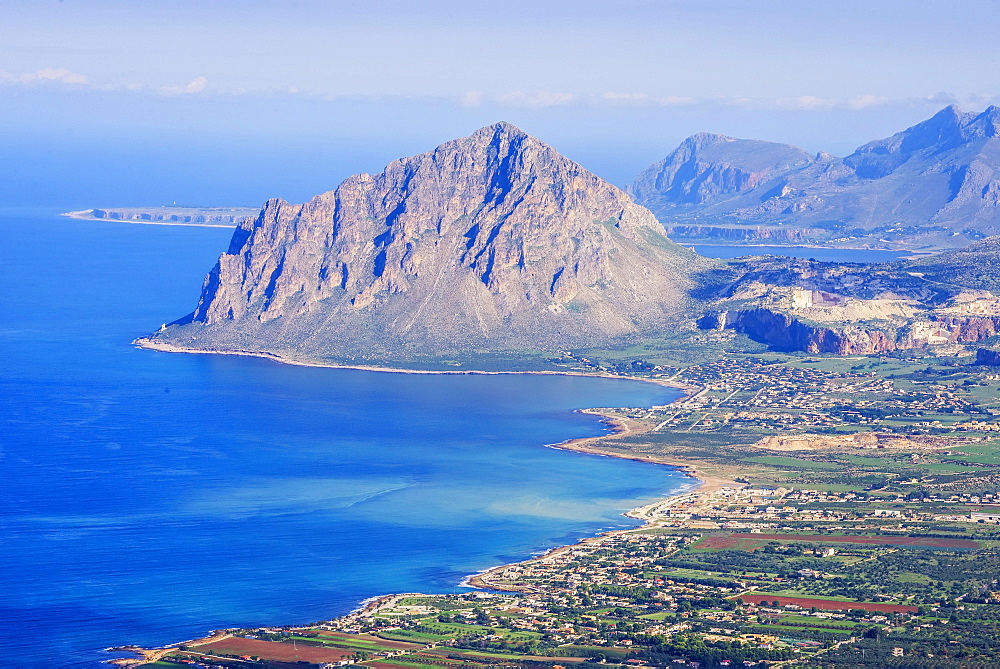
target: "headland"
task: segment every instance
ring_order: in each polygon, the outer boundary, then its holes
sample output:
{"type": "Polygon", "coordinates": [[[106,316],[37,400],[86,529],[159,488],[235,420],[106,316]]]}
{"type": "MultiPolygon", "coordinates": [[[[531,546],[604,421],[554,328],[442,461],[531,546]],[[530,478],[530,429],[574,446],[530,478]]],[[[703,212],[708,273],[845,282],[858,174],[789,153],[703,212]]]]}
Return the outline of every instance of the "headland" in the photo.
{"type": "Polygon", "coordinates": [[[244,219],[255,216],[258,212],[257,208],[216,206],[208,207],[161,206],[157,207],[131,208],[124,207],[112,208],[95,208],[63,213],[62,216],[79,220],[98,221],[117,221],[142,224],[234,228],[244,219]]]}

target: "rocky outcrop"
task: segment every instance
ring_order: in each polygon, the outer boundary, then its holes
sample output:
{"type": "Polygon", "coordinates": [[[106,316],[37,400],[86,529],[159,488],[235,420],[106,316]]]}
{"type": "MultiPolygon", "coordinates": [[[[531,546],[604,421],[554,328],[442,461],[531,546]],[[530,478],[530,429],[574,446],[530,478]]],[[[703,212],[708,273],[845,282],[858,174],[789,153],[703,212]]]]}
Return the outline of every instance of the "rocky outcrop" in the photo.
{"type": "Polygon", "coordinates": [[[697,322],[702,329],[733,329],[774,350],[847,355],[852,354],[869,355],[904,349],[914,349],[937,345],[977,343],[1000,335],[1000,317],[954,317],[926,314],[922,318],[927,320],[912,320],[893,323],[887,321],[885,330],[853,324],[843,324],[836,326],[807,322],[792,315],[765,308],[752,308],[714,312],[704,316],[697,322]]]}
{"type": "Polygon", "coordinates": [[[179,223],[222,224],[230,224],[234,226],[245,219],[253,215],[254,211],[246,209],[227,209],[223,208],[193,209],[189,211],[174,209],[104,209],[97,208],[87,211],[74,213],[86,217],[102,220],[179,223]]]}
{"type": "Polygon", "coordinates": [[[854,326],[848,326],[836,328],[808,324],[789,315],[762,308],[721,312],[707,315],[698,322],[703,329],[733,329],[778,351],[801,351],[811,353],[830,353],[844,355],[857,354],[866,355],[896,350],[896,342],[883,331],[854,326]]]}
{"type": "Polygon", "coordinates": [[[811,156],[797,147],[702,134],[691,137],[665,159],[640,174],[632,188],[637,202],[651,208],[666,226],[675,230],[675,238],[687,241],[685,226],[779,226],[810,231],[809,241],[839,239],[859,244],[894,246],[905,248],[963,246],[976,239],[1000,233],[1000,108],[991,107],[976,115],[949,106],[928,120],[885,139],[869,142],[842,160],[826,154],[811,156]]]}
{"type": "Polygon", "coordinates": [[[207,278],[195,312],[150,337],[157,342],[201,349],[266,351],[301,358],[386,360],[479,351],[519,352],[609,344],[674,327],[680,313],[688,306],[693,273],[713,263],[668,241],[655,217],[618,189],[513,126],[501,122],[421,155],[394,161],[380,175],[359,174],[301,206],[270,199],[256,217],[239,225],[228,248],[207,278]]]}
{"type": "Polygon", "coordinates": [[[934,316],[931,320],[945,332],[947,332],[951,342],[962,343],[976,343],[1000,334],[1000,317],[968,317],[934,316]]]}
{"type": "Polygon", "coordinates": [[[813,163],[813,157],[797,147],[769,142],[740,139],[709,133],[700,133],[686,139],[674,152],[639,175],[632,189],[642,203],[656,213],[680,205],[702,205],[737,194],[750,192],[779,176],[813,163]]]}

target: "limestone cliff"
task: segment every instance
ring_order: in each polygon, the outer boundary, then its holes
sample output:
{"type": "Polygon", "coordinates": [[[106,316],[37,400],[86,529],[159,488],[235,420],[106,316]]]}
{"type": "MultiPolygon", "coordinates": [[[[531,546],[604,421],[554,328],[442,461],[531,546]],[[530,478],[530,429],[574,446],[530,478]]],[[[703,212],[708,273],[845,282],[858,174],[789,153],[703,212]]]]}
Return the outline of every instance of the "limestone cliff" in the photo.
{"type": "Polygon", "coordinates": [[[790,315],[763,308],[757,308],[708,314],[699,322],[702,327],[708,329],[733,329],[769,346],[772,350],[785,351],[801,351],[811,353],[829,353],[843,355],[866,355],[895,350],[897,346],[893,338],[879,330],[851,325],[835,327],[807,323],[790,315]]]}
{"type": "Polygon", "coordinates": [[[546,350],[608,344],[671,328],[688,302],[693,272],[712,263],[668,241],[655,217],[621,191],[510,124],[498,123],[424,154],[395,161],[377,175],[359,174],[301,206],[270,199],[256,218],[242,223],[205,283],[195,312],[152,336],[149,341],[202,349],[265,351],[309,359],[393,359],[460,352],[546,350]]]}
{"type": "Polygon", "coordinates": [[[973,343],[988,341],[1000,336],[1000,296],[981,287],[998,263],[1000,240],[992,237],[962,251],[949,251],[929,258],[878,265],[818,262],[813,260],[759,257],[731,261],[724,271],[716,270],[714,281],[706,281],[699,294],[714,308],[699,321],[705,329],[733,329],[776,350],[842,354],[876,354],[895,350],[943,347],[957,350],[973,343]]]}
{"type": "Polygon", "coordinates": [[[709,205],[720,199],[728,200],[734,195],[751,191],[777,177],[813,164],[815,159],[803,150],[792,146],[764,141],[740,139],[709,133],[699,133],[688,138],[671,154],[639,175],[632,187],[643,203],[657,213],[684,205],[709,205]]]}

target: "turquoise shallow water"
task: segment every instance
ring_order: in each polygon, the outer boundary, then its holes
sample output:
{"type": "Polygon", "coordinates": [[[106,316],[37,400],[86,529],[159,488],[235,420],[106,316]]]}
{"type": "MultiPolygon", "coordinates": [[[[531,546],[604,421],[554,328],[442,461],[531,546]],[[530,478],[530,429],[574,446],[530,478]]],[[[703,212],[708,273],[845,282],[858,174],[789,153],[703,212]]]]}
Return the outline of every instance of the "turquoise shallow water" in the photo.
{"type": "Polygon", "coordinates": [[[393,591],[460,591],[463,576],[607,529],[633,525],[620,512],[694,483],[670,468],[546,448],[542,445],[604,432],[600,421],[572,410],[590,406],[646,406],[670,401],[677,392],[641,382],[558,376],[413,375],[296,367],[253,358],[158,353],[136,349],[128,342],[193,307],[202,276],[228,241],[229,230],[72,221],[38,209],[0,216],[0,496],[0,572],[6,581],[0,605],[0,657],[4,666],[92,666],[109,657],[100,648],[127,643],[158,644],[191,638],[213,627],[304,622],[344,613],[366,597],[393,591]]]}

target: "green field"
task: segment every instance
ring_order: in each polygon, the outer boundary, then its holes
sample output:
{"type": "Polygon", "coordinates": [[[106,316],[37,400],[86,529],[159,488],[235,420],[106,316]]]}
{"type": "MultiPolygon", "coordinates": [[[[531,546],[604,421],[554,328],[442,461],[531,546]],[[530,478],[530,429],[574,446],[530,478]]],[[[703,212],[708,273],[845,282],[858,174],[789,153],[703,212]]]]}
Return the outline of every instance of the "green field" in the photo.
{"type": "Polygon", "coordinates": [[[747,459],[751,461],[774,466],[787,466],[799,468],[816,469],[835,469],[841,466],[834,462],[830,462],[804,459],[786,456],[759,456],[753,457],[747,459]]]}
{"type": "Polygon", "coordinates": [[[818,633],[825,633],[851,635],[855,631],[848,629],[822,628],[800,626],[780,625],[782,624],[773,625],[769,624],[764,629],[768,630],[768,633],[776,634],[780,632],[792,632],[800,634],[807,633],[813,634],[818,633]]]}
{"type": "Polygon", "coordinates": [[[825,627],[839,627],[845,629],[852,629],[860,624],[852,621],[841,620],[808,616],[785,616],[778,621],[783,624],[806,627],[819,625],[825,627]]]}

